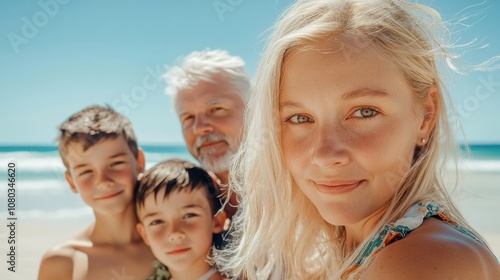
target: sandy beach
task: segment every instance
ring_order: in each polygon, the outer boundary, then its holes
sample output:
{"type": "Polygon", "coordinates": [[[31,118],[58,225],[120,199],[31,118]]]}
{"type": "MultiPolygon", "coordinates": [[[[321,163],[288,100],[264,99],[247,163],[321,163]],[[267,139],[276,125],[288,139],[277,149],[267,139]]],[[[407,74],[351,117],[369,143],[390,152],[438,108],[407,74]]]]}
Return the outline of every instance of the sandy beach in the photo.
{"type": "MultiPolygon", "coordinates": [[[[66,221],[62,222],[49,220],[45,221],[24,220],[20,219],[17,222],[17,228],[16,241],[17,245],[16,260],[16,272],[7,271],[9,264],[4,261],[0,267],[0,279],[5,280],[22,280],[37,279],[38,272],[40,261],[46,250],[68,239],[76,234],[87,226],[86,222],[66,221]]],[[[6,241],[5,243],[6,231],[2,229],[1,234],[2,245],[0,252],[3,257],[2,259],[6,259],[8,252],[6,241]]]]}
{"type": "MultiPolygon", "coordinates": [[[[0,253],[4,256],[0,270],[0,280],[22,280],[37,279],[37,275],[41,258],[46,250],[69,238],[85,228],[91,220],[90,216],[75,220],[56,220],[52,219],[42,220],[24,220],[21,216],[17,222],[17,233],[16,272],[8,271],[6,265],[8,246],[6,240],[7,235],[6,226],[1,226],[0,237],[0,253]]],[[[494,173],[470,173],[464,174],[463,181],[465,187],[458,198],[458,203],[464,214],[479,233],[486,238],[496,256],[500,259],[500,222],[497,217],[500,212],[500,186],[495,182],[500,182],[500,174],[494,173]]]]}

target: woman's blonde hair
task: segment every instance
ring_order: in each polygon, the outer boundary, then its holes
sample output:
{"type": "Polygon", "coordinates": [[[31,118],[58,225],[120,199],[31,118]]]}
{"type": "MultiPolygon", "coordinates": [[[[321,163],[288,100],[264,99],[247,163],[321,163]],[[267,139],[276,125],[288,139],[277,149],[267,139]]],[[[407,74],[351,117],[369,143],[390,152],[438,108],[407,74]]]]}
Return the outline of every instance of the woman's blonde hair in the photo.
{"type": "Polygon", "coordinates": [[[299,1],[290,7],[275,26],[269,43],[262,57],[256,73],[255,85],[249,99],[245,116],[245,135],[240,149],[234,159],[230,174],[230,185],[232,190],[238,193],[241,201],[231,229],[232,241],[227,249],[216,253],[216,261],[223,272],[236,278],[259,279],[341,279],[365,243],[360,244],[353,253],[346,250],[344,227],[331,225],[324,221],[314,206],[294,183],[284,164],[280,142],[279,103],[280,81],[284,58],[290,51],[310,46],[327,39],[348,38],[356,43],[344,46],[345,55],[368,47],[374,48],[396,64],[414,94],[415,104],[423,104],[426,100],[431,87],[438,90],[439,107],[436,125],[425,145],[416,149],[412,166],[399,185],[398,189],[385,214],[367,240],[382,226],[398,219],[416,202],[431,200],[445,206],[448,215],[464,227],[474,233],[452,201],[442,181],[442,171],[454,145],[447,118],[446,99],[436,65],[436,60],[442,57],[445,62],[451,62],[453,57],[447,51],[448,47],[443,43],[447,33],[438,13],[429,7],[396,0],[316,0],[312,1],[299,1]]]}

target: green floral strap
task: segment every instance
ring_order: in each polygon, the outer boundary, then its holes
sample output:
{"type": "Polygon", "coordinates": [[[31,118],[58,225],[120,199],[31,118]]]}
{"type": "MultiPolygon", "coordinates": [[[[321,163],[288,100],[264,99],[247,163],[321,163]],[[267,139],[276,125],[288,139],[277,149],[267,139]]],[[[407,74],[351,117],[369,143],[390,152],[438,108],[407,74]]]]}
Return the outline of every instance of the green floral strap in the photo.
{"type": "Polygon", "coordinates": [[[147,278],[146,280],[169,280],[171,277],[171,275],[166,266],[165,266],[160,262],[156,260],[152,264],[156,269],[155,274],[147,278]]]}

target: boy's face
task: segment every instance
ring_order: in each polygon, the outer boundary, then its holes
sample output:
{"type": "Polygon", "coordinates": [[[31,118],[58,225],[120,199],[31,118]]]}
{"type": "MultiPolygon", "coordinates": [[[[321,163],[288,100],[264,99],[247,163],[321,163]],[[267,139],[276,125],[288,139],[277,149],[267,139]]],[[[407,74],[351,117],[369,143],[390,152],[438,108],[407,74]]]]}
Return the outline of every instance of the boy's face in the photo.
{"type": "Polygon", "coordinates": [[[173,271],[189,271],[198,270],[204,273],[211,266],[205,261],[213,242],[213,233],[221,233],[225,219],[224,211],[214,218],[204,189],[200,188],[191,191],[186,189],[176,190],[170,193],[168,197],[164,198],[165,189],[160,190],[156,197],[152,194],[146,197],[144,205],[137,208],[140,223],[137,228],[145,243],[149,245],[155,257],[173,271]]]}
{"type": "Polygon", "coordinates": [[[127,208],[132,206],[133,193],[138,173],[143,172],[144,166],[144,156],[142,150],[139,150],[138,158],[136,160],[122,135],[114,139],[103,139],[83,152],[83,144],[75,142],[69,144],[67,157],[68,167],[66,178],[73,191],[80,194],[85,203],[92,207],[97,212],[111,214],[121,213],[127,208]]]}

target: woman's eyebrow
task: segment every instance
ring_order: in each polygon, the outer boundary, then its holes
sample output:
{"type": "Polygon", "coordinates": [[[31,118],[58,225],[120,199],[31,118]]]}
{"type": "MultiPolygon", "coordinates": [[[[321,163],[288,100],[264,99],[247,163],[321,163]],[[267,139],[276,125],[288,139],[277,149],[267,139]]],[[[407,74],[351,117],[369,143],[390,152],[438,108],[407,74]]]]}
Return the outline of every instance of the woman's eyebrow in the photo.
{"type": "Polygon", "coordinates": [[[285,108],[301,108],[303,107],[300,103],[291,101],[283,101],[285,102],[280,102],[279,106],[279,110],[281,110],[285,108]]]}
{"type": "Polygon", "coordinates": [[[367,88],[360,88],[362,89],[358,89],[347,92],[342,95],[342,99],[353,99],[363,97],[387,97],[390,95],[386,91],[367,88]]]}

